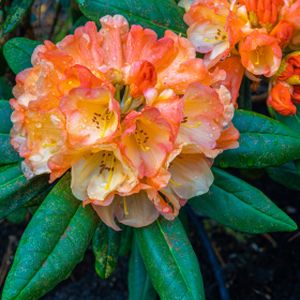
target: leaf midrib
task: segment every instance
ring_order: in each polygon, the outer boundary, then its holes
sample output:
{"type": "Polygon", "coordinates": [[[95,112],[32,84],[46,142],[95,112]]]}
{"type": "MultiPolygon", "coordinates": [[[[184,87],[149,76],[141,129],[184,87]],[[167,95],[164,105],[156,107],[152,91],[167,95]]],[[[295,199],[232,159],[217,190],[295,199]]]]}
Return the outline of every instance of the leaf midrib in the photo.
{"type": "Polygon", "coordinates": [[[156,222],[158,226],[159,230],[162,235],[168,246],[169,247],[167,247],[171,255],[176,263],[176,266],[179,271],[180,274],[183,279],[184,283],[186,287],[187,292],[194,298],[194,296],[191,289],[190,288],[183,273],[182,272],[181,268],[180,268],[177,260],[176,257],[173,253],[170,246],[169,245],[168,241],[159,221],[160,220],[156,220],[156,222]]]}

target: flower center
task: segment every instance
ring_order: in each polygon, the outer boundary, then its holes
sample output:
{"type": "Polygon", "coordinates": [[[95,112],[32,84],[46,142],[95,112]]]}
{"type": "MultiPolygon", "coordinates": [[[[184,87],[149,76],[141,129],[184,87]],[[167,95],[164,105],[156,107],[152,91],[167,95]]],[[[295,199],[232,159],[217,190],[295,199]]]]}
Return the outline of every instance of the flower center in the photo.
{"type": "Polygon", "coordinates": [[[112,180],[113,174],[115,170],[115,165],[117,161],[116,157],[115,157],[111,151],[104,151],[101,153],[101,157],[99,174],[105,176],[106,174],[107,178],[107,182],[105,188],[107,191],[110,187],[110,185],[112,180]]]}
{"type": "Polygon", "coordinates": [[[102,114],[100,113],[94,112],[93,114],[92,121],[95,125],[97,129],[101,129],[101,138],[104,137],[105,133],[107,129],[111,124],[113,120],[113,112],[111,111],[107,108],[102,114]]]}
{"type": "Polygon", "coordinates": [[[149,135],[143,127],[141,123],[142,122],[137,121],[136,124],[136,128],[134,133],[135,139],[137,143],[144,152],[149,150],[150,148],[147,144],[149,140],[149,135]]]}

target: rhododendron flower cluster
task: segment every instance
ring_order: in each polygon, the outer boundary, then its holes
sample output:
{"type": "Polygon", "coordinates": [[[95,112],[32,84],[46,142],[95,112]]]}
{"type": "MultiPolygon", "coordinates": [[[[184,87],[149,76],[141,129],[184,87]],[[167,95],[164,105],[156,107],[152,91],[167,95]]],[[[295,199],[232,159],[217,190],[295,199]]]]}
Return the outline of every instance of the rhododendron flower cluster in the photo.
{"type": "Polygon", "coordinates": [[[293,48],[299,46],[300,22],[300,1],[268,0],[245,0],[237,1],[219,0],[215,1],[207,0],[198,0],[192,1],[186,0],[182,0],[180,4],[185,7],[186,11],[184,19],[189,26],[187,33],[189,39],[194,45],[198,52],[205,54],[204,59],[207,65],[214,65],[220,60],[232,55],[239,55],[242,64],[246,70],[254,75],[263,75],[267,77],[273,76],[277,71],[281,62],[282,52],[286,47],[293,48]]]}
{"type": "MultiPolygon", "coordinates": [[[[245,0],[237,1],[219,0],[215,1],[205,0],[183,0],[179,3],[187,10],[184,19],[189,26],[187,33],[188,38],[200,53],[204,54],[204,62],[209,68],[221,65],[225,66],[229,79],[224,85],[230,89],[235,101],[245,70],[250,80],[259,81],[256,77],[262,75],[269,78],[276,76],[281,66],[287,62],[281,59],[285,54],[300,48],[300,0],[245,0]],[[235,83],[232,87],[228,86],[228,82],[234,78],[235,83]]],[[[295,84],[291,84],[279,78],[275,81],[271,80],[272,89],[267,103],[284,116],[296,113],[296,108],[293,102],[297,102],[297,88],[295,84]]]]}
{"type": "Polygon", "coordinates": [[[50,181],[54,181],[71,168],[72,177],[71,186],[73,194],[85,204],[91,204],[105,223],[118,231],[119,227],[116,222],[138,227],[150,224],[160,215],[172,220],[187,199],[207,192],[213,180],[210,168],[215,157],[225,149],[237,147],[239,134],[231,122],[234,109],[228,89],[222,83],[225,73],[219,69],[209,73],[202,59],[196,58],[195,48],[188,40],[168,31],[159,39],[154,31],[135,25],[130,28],[125,18],[118,15],[101,17],[102,30],[98,31],[94,22],[88,22],[85,26],[77,28],[74,34],[66,37],[56,45],[48,41],[36,48],[32,56],[32,66],[18,74],[13,91],[15,98],[10,101],[14,111],[12,115],[13,124],[11,143],[24,159],[23,166],[27,177],[50,172],[50,181]]]}

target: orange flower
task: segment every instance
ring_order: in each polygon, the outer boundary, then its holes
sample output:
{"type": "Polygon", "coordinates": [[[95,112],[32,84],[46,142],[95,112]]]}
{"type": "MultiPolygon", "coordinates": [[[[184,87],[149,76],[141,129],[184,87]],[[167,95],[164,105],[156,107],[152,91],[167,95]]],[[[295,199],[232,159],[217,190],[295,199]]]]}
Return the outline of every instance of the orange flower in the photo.
{"type": "Polygon", "coordinates": [[[249,71],[255,75],[263,75],[267,77],[274,75],[277,71],[279,67],[281,62],[282,52],[275,38],[259,30],[256,30],[247,35],[245,39],[240,43],[239,52],[241,56],[241,61],[244,67],[249,71]]]}
{"type": "Polygon", "coordinates": [[[23,164],[27,177],[50,172],[50,181],[55,180],[70,168],[72,175],[71,187],[74,195],[86,204],[92,204],[100,218],[108,225],[119,231],[117,222],[138,227],[150,224],[161,214],[172,220],[189,198],[207,192],[213,180],[210,168],[214,157],[225,149],[237,147],[238,134],[231,123],[234,110],[230,92],[219,80],[224,79],[224,72],[216,68],[212,74],[207,69],[202,59],[196,58],[196,51],[188,40],[168,31],[160,40],[154,31],[134,25],[130,28],[123,16],[105,16],[100,20],[102,27],[98,32],[95,23],[89,22],[84,26],[76,29],[74,35],[69,35],[56,45],[48,41],[35,49],[32,58],[33,67],[25,70],[17,76],[17,83],[13,91],[15,98],[10,101],[14,109],[11,143],[25,160],[23,164]]]}
{"type": "Polygon", "coordinates": [[[292,52],[283,59],[278,75],[277,79],[281,81],[285,81],[290,84],[293,85],[299,85],[300,83],[300,52],[292,52]]]}
{"type": "Polygon", "coordinates": [[[204,60],[207,66],[212,67],[222,59],[226,59],[232,55],[240,55],[241,62],[247,71],[255,75],[263,75],[267,77],[273,76],[276,72],[280,64],[282,49],[289,47],[296,49],[300,43],[299,35],[300,29],[300,0],[294,1],[272,0],[245,0],[239,1],[219,0],[216,2],[209,0],[196,0],[192,1],[181,1],[181,5],[186,9],[186,13],[184,17],[185,22],[189,25],[187,32],[188,39],[193,43],[197,51],[204,54],[204,60]]]}
{"type": "Polygon", "coordinates": [[[264,26],[268,28],[270,28],[277,22],[279,17],[280,11],[285,1],[281,0],[244,0],[243,2],[245,3],[249,16],[250,22],[255,26],[259,25],[264,26]]]}
{"type": "Polygon", "coordinates": [[[291,92],[290,87],[281,83],[277,83],[272,89],[270,95],[268,99],[268,105],[270,106],[279,113],[285,116],[292,115],[296,114],[296,107],[293,103],[291,99],[291,92]]]}

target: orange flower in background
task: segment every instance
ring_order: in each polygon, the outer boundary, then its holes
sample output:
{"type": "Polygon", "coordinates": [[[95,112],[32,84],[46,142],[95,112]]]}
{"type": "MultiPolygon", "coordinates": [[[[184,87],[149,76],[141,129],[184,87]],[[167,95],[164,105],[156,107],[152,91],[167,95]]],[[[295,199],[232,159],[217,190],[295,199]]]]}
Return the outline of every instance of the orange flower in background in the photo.
{"type": "Polygon", "coordinates": [[[293,103],[291,97],[291,92],[290,87],[281,83],[277,83],[272,89],[270,95],[268,99],[268,105],[270,106],[279,113],[285,116],[292,115],[296,113],[296,107],[293,103]]]}
{"type": "Polygon", "coordinates": [[[222,84],[226,74],[219,66],[210,74],[202,59],[196,58],[195,48],[188,40],[168,31],[159,39],[154,31],[134,25],[130,28],[125,18],[118,15],[104,17],[100,20],[102,27],[98,32],[95,23],[89,22],[84,26],[76,29],[74,35],[69,35],[56,45],[48,41],[35,49],[32,58],[33,67],[25,70],[17,76],[17,83],[13,90],[15,98],[10,101],[13,108],[12,120],[14,124],[11,134],[11,143],[24,159],[23,166],[27,177],[50,172],[50,181],[54,180],[70,169],[72,174],[71,188],[75,197],[87,204],[91,203],[102,220],[108,225],[119,230],[117,222],[137,227],[148,225],[160,215],[172,220],[189,198],[206,193],[213,180],[210,168],[215,157],[224,150],[237,147],[239,135],[231,122],[234,110],[231,93],[232,87],[222,84]]]}
{"type": "Polygon", "coordinates": [[[247,70],[255,75],[263,75],[269,77],[275,74],[279,67],[281,62],[282,51],[277,42],[276,38],[269,35],[258,30],[256,30],[247,35],[246,37],[240,44],[239,48],[239,52],[241,56],[241,61],[244,67],[245,66],[247,70]]]}
{"type": "Polygon", "coordinates": [[[294,47],[299,47],[300,43],[299,35],[300,25],[300,0],[293,1],[273,0],[248,0],[238,1],[218,0],[217,2],[202,0],[196,0],[192,1],[181,1],[180,5],[184,7],[186,11],[184,18],[189,27],[187,31],[188,38],[194,45],[199,53],[203,53],[205,62],[207,66],[212,67],[220,60],[225,59],[231,55],[240,55],[242,64],[247,71],[255,75],[263,75],[269,77],[273,76],[277,71],[280,65],[282,52],[283,48],[294,47]]]}
{"type": "Polygon", "coordinates": [[[270,83],[272,87],[270,96],[268,102],[269,105],[273,108],[279,113],[283,115],[292,115],[296,113],[296,109],[295,103],[299,105],[300,99],[300,51],[291,53],[283,58],[280,68],[278,72],[271,83],[270,83]]]}

